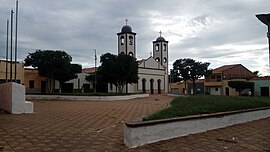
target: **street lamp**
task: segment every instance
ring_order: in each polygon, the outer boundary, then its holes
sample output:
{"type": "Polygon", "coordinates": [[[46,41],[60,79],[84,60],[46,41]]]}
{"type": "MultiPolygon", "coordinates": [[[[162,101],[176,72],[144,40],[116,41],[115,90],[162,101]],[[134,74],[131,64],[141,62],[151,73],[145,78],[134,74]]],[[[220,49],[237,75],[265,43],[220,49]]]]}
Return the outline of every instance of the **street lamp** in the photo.
{"type": "Polygon", "coordinates": [[[269,68],[270,66],[270,13],[268,14],[257,14],[256,16],[260,21],[266,25],[267,25],[268,29],[267,35],[268,39],[269,49],[269,68]]]}

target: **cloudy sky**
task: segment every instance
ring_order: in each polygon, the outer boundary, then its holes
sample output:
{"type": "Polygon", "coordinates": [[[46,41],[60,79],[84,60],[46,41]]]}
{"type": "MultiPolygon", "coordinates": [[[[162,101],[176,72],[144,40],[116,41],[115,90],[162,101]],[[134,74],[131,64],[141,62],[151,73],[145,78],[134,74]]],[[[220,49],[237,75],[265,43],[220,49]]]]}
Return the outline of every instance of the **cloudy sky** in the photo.
{"type": "MultiPolygon", "coordinates": [[[[18,60],[23,61],[27,54],[33,52],[37,49],[44,49],[63,50],[70,54],[73,58],[73,62],[81,64],[85,67],[94,66],[94,53],[93,49],[96,49],[98,56],[107,52],[117,54],[117,34],[125,23],[125,18],[128,18],[128,23],[137,34],[137,59],[149,58],[152,47],[152,41],[156,39],[159,35],[159,31],[162,30],[162,35],[169,43],[169,62],[171,66],[176,59],[185,58],[192,58],[199,61],[211,63],[210,68],[215,68],[227,64],[242,64],[252,71],[258,70],[261,75],[269,75],[270,71],[268,65],[268,43],[266,35],[267,27],[260,22],[255,16],[257,14],[266,13],[270,13],[268,0],[232,0],[228,1],[212,0],[171,0],[167,1],[161,0],[135,0],[133,1],[123,0],[20,0],[19,2],[18,60]]],[[[6,21],[10,16],[10,10],[15,8],[15,0],[0,0],[0,58],[5,58],[6,36],[6,21]]]]}

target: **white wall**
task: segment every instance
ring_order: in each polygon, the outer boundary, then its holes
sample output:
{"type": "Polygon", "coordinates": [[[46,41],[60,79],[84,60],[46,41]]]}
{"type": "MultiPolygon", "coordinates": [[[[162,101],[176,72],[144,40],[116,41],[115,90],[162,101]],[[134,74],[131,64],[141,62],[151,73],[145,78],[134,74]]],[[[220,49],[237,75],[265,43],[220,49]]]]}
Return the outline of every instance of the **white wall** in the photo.
{"type": "Polygon", "coordinates": [[[12,82],[8,83],[0,84],[0,109],[2,109],[13,114],[29,113],[33,113],[33,103],[31,102],[25,101],[25,87],[22,85],[12,82]]]}

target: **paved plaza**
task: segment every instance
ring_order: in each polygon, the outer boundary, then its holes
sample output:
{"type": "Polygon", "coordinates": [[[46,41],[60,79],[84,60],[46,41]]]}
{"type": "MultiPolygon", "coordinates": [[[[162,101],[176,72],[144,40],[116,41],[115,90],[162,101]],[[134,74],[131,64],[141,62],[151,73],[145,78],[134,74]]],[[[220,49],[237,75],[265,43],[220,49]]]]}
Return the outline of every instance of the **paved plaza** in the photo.
{"type": "Polygon", "coordinates": [[[169,140],[147,145],[133,149],[126,148],[123,142],[123,124],[128,121],[139,119],[145,115],[152,113],[168,106],[168,103],[174,98],[166,96],[149,96],[151,97],[124,101],[106,101],[102,102],[98,101],[33,101],[35,106],[34,114],[13,115],[4,113],[0,113],[0,151],[16,151],[20,152],[27,151],[75,151],[135,151],[214,151],[253,151],[270,152],[270,118],[255,121],[214,130],[203,133],[191,135],[175,139],[169,140]]]}

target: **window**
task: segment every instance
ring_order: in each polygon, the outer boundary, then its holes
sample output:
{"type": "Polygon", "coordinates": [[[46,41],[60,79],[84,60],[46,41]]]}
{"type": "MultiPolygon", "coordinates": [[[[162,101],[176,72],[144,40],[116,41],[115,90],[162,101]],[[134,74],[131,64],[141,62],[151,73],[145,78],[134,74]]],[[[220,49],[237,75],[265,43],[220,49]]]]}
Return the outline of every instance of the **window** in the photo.
{"type": "Polygon", "coordinates": [[[215,79],[215,76],[211,76],[211,79],[215,79]]]}
{"type": "Polygon", "coordinates": [[[156,60],[156,62],[160,62],[160,59],[158,57],[154,60],[156,60]]]}
{"type": "Polygon", "coordinates": [[[120,37],[121,45],[124,45],[124,36],[122,36],[120,37]]]}
{"type": "Polygon", "coordinates": [[[133,52],[129,52],[129,56],[132,56],[133,58],[133,52]]]}
{"type": "Polygon", "coordinates": [[[219,91],[219,88],[215,88],[215,91],[219,91]]]}
{"type": "Polygon", "coordinates": [[[163,58],[163,62],[166,63],[167,61],[167,59],[165,58],[163,58]]]}
{"type": "Polygon", "coordinates": [[[165,43],[163,46],[163,50],[166,51],[167,49],[166,50],[167,46],[165,43]]]}
{"type": "Polygon", "coordinates": [[[29,88],[34,88],[34,80],[29,80],[29,88]]]}
{"type": "Polygon", "coordinates": [[[155,46],[155,50],[158,51],[159,51],[159,44],[156,44],[155,46]]]}
{"type": "Polygon", "coordinates": [[[217,81],[220,82],[221,82],[221,75],[217,75],[217,81]]]}
{"type": "Polygon", "coordinates": [[[129,45],[133,45],[133,37],[131,36],[129,36],[129,45]]]}

